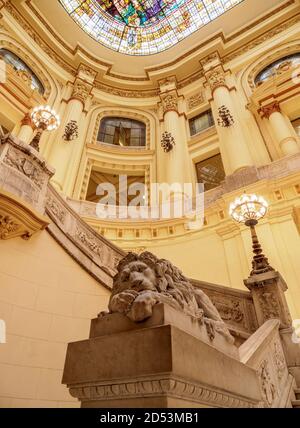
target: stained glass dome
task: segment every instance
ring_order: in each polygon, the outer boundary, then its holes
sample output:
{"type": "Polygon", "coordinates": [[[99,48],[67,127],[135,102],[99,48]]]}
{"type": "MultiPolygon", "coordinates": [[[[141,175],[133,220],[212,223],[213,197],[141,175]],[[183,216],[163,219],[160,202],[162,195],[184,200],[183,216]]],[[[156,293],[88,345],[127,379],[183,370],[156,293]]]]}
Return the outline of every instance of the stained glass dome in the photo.
{"type": "Polygon", "coordinates": [[[131,55],[149,55],[161,52],[175,45],[185,38],[221,15],[234,6],[242,2],[243,0],[117,0],[59,0],[69,14],[80,26],[86,33],[105,46],[119,52],[131,55]]]}

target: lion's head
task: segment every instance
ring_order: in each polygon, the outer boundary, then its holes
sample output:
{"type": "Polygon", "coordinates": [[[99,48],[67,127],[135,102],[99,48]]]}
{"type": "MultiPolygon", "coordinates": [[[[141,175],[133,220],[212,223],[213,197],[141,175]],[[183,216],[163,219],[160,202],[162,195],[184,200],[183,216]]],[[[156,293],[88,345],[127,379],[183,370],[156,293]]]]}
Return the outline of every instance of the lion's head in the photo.
{"type": "Polygon", "coordinates": [[[179,282],[188,284],[189,283],[188,279],[183,276],[182,272],[168,261],[164,259],[158,259],[156,256],[149,252],[145,252],[139,255],[130,252],[119,264],[117,268],[118,272],[114,280],[113,294],[121,292],[125,290],[132,289],[138,292],[145,290],[149,290],[161,292],[167,291],[168,288],[174,288],[174,284],[179,282]]]}
{"type": "Polygon", "coordinates": [[[130,252],[119,264],[117,268],[118,272],[114,279],[114,284],[110,301],[109,306],[111,313],[116,312],[125,313],[131,320],[138,321],[142,321],[152,315],[152,307],[158,303],[164,303],[169,305],[202,322],[205,320],[209,329],[209,334],[214,337],[214,328],[217,328],[220,333],[232,340],[232,338],[226,326],[222,320],[216,308],[206,294],[198,288],[195,288],[179,269],[170,262],[164,259],[159,259],[153,254],[149,252],[145,252],[139,255],[130,252]]]}

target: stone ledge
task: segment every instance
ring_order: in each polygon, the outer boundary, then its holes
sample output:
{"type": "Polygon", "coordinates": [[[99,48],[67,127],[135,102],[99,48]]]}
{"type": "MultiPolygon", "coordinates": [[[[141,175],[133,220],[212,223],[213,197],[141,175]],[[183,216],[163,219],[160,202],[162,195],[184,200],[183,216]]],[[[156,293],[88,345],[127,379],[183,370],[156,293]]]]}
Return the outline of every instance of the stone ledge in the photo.
{"type": "Polygon", "coordinates": [[[154,400],[157,407],[169,407],[171,398],[177,401],[172,403],[178,407],[190,406],[197,407],[259,407],[261,402],[261,393],[256,371],[218,349],[212,344],[208,344],[196,337],[172,325],[164,325],[122,332],[94,338],[84,341],[69,344],[64,372],[63,381],[70,389],[71,394],[81,400],[83,407],[124,407],[128,406],[139,407],[143,406],[150,407],[154,400]],[[241,377],[244,381],[240,382],[241,377]]]}

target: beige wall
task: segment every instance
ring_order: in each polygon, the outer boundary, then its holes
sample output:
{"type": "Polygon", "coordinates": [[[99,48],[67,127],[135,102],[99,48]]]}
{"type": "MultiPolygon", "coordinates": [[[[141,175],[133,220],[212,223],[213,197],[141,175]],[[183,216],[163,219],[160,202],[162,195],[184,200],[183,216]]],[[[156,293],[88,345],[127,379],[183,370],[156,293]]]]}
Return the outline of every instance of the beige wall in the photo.
{"type": "Polygon", "coordinates": [[[19,238],[7,241],[0,241],[0,319],[5,320],[7,328],[7,344],[0,346],[0,407],[63,407],[78,406],[77,402],[70,396],[66,387],[61,384],[62,372],[64,364],[67,343],[87,338],[89,333],[90,320],[107,307],[109,292],[78,266],[68,254],[44,231],[36,235],[27,242],[19,238]]]}

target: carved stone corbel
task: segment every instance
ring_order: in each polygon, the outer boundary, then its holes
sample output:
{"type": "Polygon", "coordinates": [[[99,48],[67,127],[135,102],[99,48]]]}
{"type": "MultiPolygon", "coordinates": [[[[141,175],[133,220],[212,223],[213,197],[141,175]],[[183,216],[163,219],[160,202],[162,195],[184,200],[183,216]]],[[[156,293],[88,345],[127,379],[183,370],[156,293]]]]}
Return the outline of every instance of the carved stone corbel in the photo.
{"type": "Polygon", "coordinates": [[[31,208],[32,207],[19,198],[11,195],[0,189],[0,240],[6,240],[18,237],[21,237],[26,240],[31,238],[32,235],[39,231],[44,229],[49,223],[49,219],[45,216],[40,214],[31,208]]]}

